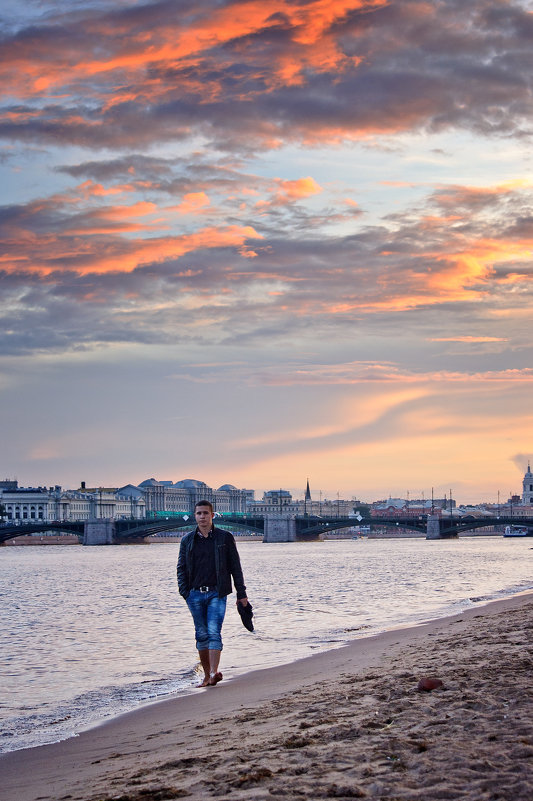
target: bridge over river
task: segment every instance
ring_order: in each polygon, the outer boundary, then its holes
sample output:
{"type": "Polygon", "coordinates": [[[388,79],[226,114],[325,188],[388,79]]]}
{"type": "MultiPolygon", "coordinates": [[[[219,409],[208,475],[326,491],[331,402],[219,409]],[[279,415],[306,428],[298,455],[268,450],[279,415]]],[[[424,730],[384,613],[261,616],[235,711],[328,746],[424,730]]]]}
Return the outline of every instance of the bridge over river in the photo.
{"type": "MultiPolygon", "coordinates": [[[[263,516],[248,516],[244,514],[230,514],[215,518],[215,524],[221,527],[251,531],[262,534],[264,542],[316,541],[323,538],[324,533],[356,526],[371,526],[375,528],[390,528],[392,536],[401,529],[411,529],[425,534],[427,539],[440,539],[455,538],[467,531],[494,526],[521,525],[528,529],[528,536],[533,536],[533,519],[516,516],[494,516],[488,517],[462,516],[442,518],[435,515],[380,517],[331,517],[267,515],[263,516]]],[[[102,519],[87,521],[30,521],[15,525],[9,522],[0,525],[0,544],[21,535],[43,533],[52,531],[77,534],[84,545],[116,544],[139,541],[151,535],[184,529],[190,530],[195,524],[193,516],[185,514],[136,519],[116,520],[102,519]]]]}

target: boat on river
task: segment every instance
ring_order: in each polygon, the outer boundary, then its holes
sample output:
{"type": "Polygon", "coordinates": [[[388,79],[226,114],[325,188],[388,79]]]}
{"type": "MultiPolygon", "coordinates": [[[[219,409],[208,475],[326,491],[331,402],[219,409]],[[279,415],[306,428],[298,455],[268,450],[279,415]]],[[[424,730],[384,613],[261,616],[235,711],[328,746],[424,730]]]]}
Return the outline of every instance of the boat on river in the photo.
{"type": "MultiPolygon", "coordinates": [[[[503,537],[522,537],[529,536],[529,529],[525,526],[513,525],[511,526],[506,526],[504,532],[503,537]]],[[[533,530],[532,533],[533,536],[533,530]]]]}

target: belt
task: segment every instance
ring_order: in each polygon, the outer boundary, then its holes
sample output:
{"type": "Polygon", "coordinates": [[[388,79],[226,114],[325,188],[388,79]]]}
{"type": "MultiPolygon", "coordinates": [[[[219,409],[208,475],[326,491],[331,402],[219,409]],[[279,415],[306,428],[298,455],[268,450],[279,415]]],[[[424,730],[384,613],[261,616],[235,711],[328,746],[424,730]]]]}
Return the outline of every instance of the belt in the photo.
{"type": "Polygon", "coordinates": [[[212,586],[202,585],[202,586],[194,588],[202,593],[208,593],[208,592],[216,590],[217,588],[216,586],[212,586]]]}

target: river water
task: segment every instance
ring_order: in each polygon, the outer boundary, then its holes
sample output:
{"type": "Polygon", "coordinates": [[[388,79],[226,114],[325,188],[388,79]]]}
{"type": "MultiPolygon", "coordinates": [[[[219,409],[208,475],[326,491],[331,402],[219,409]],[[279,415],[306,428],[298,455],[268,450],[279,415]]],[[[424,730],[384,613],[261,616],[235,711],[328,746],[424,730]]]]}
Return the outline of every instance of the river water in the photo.
{"type": "MultiPolygon", "coordinates": [[[[2,671],[0,678],[0,751],[8,751],[58,741],[100,721],[171,694],[190,692],[199,677],[192,624],[186,605],[177,593],[175,570],[179,544],[165,544],[89,547],[74,546],[8,547],[0,549],[0,643],[2,671]]],[[[232,597],[228,601],[221,668],[227,679],[251,669],[281,664],[391,628],[445,616],[488,601],[533,588],[533,540],[496,537],[462,537],[456,540],[428,541],[424,539],[380,540],[359,539],[306,543],[267,544],[241,541],[238,545],[257,630],[252,635],[243,628],[232,597]]]]}

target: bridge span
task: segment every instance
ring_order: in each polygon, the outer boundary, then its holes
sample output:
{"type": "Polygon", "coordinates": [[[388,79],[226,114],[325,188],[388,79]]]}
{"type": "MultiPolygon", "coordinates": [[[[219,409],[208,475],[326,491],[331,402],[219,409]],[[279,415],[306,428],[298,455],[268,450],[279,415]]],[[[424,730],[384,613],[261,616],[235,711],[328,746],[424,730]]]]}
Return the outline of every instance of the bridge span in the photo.
{"type": "MultiPolygon", "coordinates": [[[[426,534],[426,539],[442,539],[455,538],[466,531],[495,526],[517,525],[528,528],[528,536],[533,536],[533,519],[516,516],[475,517],[471,515],[444,518],[433,515],[382,517],[338,517],[326,518],[307,515],[301,516],[276,515],[250,516],[242,514],[220,516],[215,520],[216,525],[261,533],[265,543],[312,541],[323,539],[325,533],[356,526],[386,527],[395,530],[407,528],[426,534]]],[[[103,519],[88,521],[31,521],[17,525],[6,523],[0,525],[0,544],[18,536],[55,531],[77,534],[84,545],[103,545],[142,541],[148,536],[168,531],[178,531],[182,529],[191,529],[195,524],[192,515],[183,514],[174,516],[119,520],[103,519]]]]}

